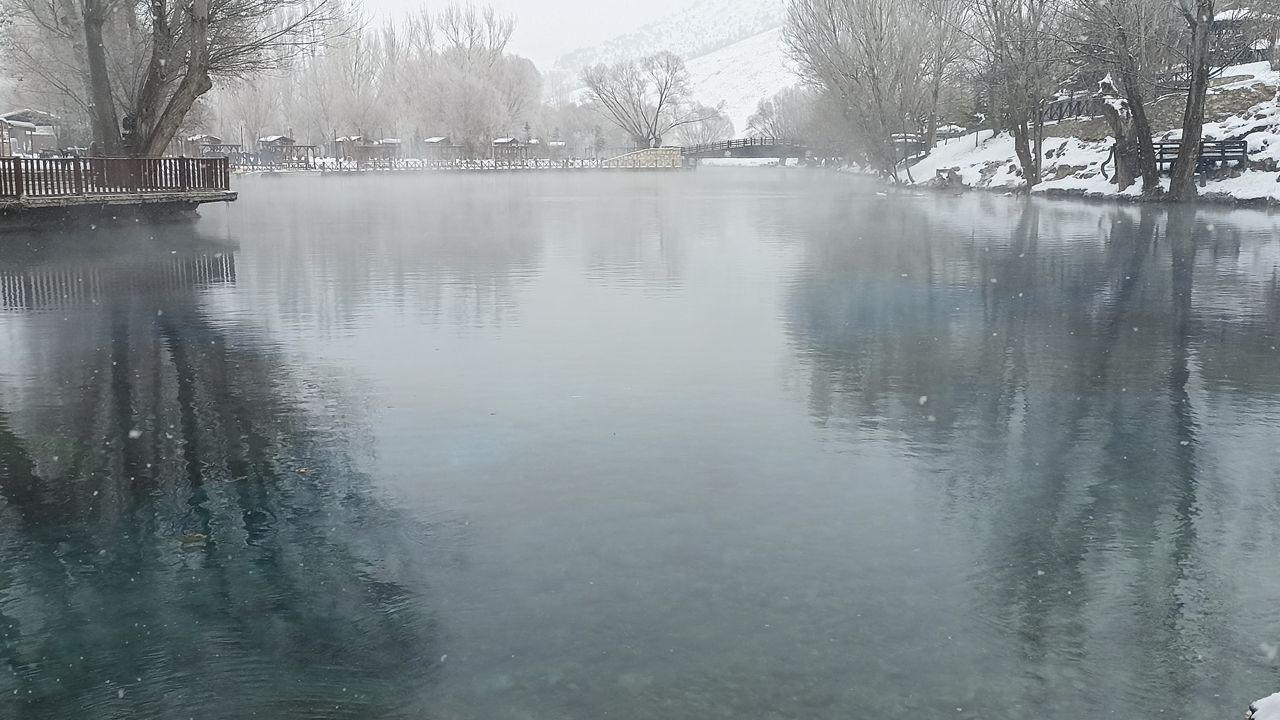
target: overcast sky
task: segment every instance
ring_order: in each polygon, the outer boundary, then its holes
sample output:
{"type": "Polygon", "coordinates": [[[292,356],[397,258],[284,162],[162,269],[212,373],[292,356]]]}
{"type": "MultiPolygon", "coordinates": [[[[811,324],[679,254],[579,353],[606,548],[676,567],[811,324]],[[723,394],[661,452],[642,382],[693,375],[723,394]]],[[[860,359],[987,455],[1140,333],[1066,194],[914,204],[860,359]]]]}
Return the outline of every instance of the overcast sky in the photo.
{"type": "MultiPolygon", "coordinates": [[[[677,9],[693,4],[693,0],[654,0],[643,2],[614,0],[476,0],[477,5],[491,4],[500,11],[516,16],[517,26],[508,50],[532,59],[540,70],[547,71],[558,56],[581,47],[593,45],[662,18],[677,9]]],[[[449,0],[364,0],[365,6],[370,12],[383,16],[394,16],[424,5],[433,10],[447,5],[449,0]]]]}

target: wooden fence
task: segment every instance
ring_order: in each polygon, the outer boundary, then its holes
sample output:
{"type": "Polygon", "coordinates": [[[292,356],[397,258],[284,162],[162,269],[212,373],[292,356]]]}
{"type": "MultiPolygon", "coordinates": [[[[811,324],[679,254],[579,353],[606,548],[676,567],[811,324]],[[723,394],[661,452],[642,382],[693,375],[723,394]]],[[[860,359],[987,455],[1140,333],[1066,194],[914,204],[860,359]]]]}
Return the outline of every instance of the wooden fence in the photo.
{"type": "Polygon", "coordinates": [[[227,158],[0,158],[0,198],[46,197],[164,192],[183,192],[193,190],[230,190],[229,164],[227,158]]]}
{"type": "MultiPolygon", "coordinates": [[[[347,160],[320,159],[315,163],[314,169],[329,172],[360,171],[370,170],[383,171],[419,170],[528,170],[583,169],[600,168],[605,161],[601,158],[548,158],[472,159],[458,158],[436,159],[399,158],[375,162],[358,162],[347,160]]],[[[237,166],[238,170],[255,170],[270,171],[275,168],[268,166],[248,167],[237,166]]]]}

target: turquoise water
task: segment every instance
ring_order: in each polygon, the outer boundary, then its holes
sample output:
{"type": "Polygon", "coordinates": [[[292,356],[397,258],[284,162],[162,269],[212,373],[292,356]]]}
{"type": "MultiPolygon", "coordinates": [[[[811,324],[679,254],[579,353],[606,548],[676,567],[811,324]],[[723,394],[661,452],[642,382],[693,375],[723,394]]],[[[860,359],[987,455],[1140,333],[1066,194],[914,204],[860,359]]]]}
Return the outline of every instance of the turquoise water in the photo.
{"type": "Polygon", "coordinates": [[[0,718],[818,718],[1236,718],[1252,700],[1280,689],[1280,351],[1280,241],[1273,218],[1261,212],[1106,206],[986,196],[885,195],[851,177],[801,169],[701,169],[693,173],[297,176],[239,178],[240,202],[206,209],[198,225],[14,237],[0,241],[0,718]]]}

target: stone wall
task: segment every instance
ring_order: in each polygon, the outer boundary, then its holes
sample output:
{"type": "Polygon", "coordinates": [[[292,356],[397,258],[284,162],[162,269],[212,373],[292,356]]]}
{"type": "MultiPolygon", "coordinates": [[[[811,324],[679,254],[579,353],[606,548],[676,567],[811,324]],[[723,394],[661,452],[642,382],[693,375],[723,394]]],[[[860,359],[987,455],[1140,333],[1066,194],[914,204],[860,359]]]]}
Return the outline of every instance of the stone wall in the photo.
{"type": "MultiPolygon", "coordinates": [[[[1271,100],[1275,97],[1276,89],[1268,85],[1256,84],[1250,87],[1215,91],[1206,98],[1205,122],[1219,122],[1235,115],[1241,115],[1257,104],[1271,100]]],[[[1153,134],[1158,137],[1167,132],[1180,129],[1185,105],[1185,95],[1174,93],[1159,98],[1147,104],[1147,112],[1153,134]]],[[[1072,137],[1087,141],[1101,141],[1111,138],[1111,131],[1105,120],[1100,118],[1068,120],[1044,126],[1044,137],[1072,137]]],[[[1224,84],[1240,78],[1219,78],[1215,84],[1224,84]]]]}

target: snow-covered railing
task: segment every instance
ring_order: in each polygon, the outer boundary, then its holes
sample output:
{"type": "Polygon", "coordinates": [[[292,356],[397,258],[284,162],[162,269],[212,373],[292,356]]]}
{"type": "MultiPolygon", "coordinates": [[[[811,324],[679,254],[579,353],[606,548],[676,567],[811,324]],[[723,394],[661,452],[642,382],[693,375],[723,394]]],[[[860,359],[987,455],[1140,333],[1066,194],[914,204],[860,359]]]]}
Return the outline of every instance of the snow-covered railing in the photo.
{"type": "Polygon", "coordinates": [[[802,150],[806,147],[803,141],[791,138],[765,137],[748,137],[691,146],[683,148],[684,153],[689,156],[707,155],[715,153],[723,154],[723,153],[746,148],[769,147],[787,148],[802,150]]]}

